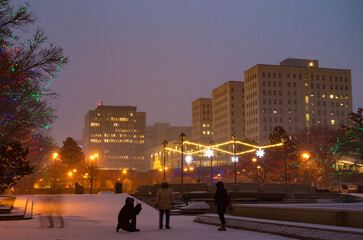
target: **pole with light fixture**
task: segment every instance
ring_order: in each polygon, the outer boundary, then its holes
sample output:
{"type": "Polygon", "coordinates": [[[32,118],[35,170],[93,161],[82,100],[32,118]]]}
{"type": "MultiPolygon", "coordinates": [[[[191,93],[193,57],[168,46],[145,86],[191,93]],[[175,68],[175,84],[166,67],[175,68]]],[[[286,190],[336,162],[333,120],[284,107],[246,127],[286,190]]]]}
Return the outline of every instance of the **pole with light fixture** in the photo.
{"type": "Polygon", "coordinates": [[[165,148],[167,147],[168,143],[169,142],[165,140],[162,142],[164,149],[164,159],[163,157],[164,163],[164,182],[166,178],[166,172],[165,174],[166,168],[166,158],[165,153],[166,155],[165,148]]]}
{"type": "Polygon", "coordinates": [[[237,182],[237,166],[236,151],[236,145],[237,135],[234,131],[232,135],[233,143],[233,148],[234,160],[235,176],[235,185],[237,182]]]}
{"type": "Polygon", "coordinates": [[[186,139],[186,135],[182,132],[179,137],[180,137],[181,143],[181,153],[182,151],[181,156],[181,186],[180,191],[184,190],[183,189],[183,173],[184,169],[183,165],[184,157],[183,155],[184,151],[184,146],[183,148],[185,137],[186,139]]]}

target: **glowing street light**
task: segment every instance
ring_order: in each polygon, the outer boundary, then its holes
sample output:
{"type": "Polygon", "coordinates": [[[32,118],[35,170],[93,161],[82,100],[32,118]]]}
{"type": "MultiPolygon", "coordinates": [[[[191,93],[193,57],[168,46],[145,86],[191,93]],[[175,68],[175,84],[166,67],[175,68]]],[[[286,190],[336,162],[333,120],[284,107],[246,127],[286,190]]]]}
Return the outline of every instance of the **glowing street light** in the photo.
{"type": "Polygon", "coordinates": [[[234,131],[232,135],[233,143],[233,153],[234,157],[232,158],[232,162],[234,162],[235,168],[235,185],[237,182],[237,164],[238,158],[236,156],[236,145],[237,135],[234,131]]]}
{"type": "Polygon", "coordinates": [[[183,157],[184,149],[184,141],[186,137],[186,135],[182,132],[179,137],[180,137],[181,143],[182,141],[181,146],[181,152],[182,150],[181,159],[181,187],[180,191],[183,192],[183,177],[184,173],[183,170],[184,166],[183,168],[184,156],[183,157]]]}
{"type": "Polygon", "coordinates": [[[55,152],[55,154],[54,152],[52,156],[53,160],[54,171],[53,182],[53,190],[57,189],[56,188],[57,171],[56,167],[57,163],[56,164],[58,157],[58,153],[55,152]]]}
{"type": "Polygon", "coordinates": [[[90,172],[89,176],[90,184],[90,194],[92,194],[93,184],[94,179],[95,181],[95,177],[96,171],[95,173],[97,166],[97,162],[99,155],[96,153],[90,156],[90,160],[91,160],[89,164],[90,166],[90,172]]]}
{"type": "MultiPolygon", "coordinates": [[[[213,150],[209,148],[207,148],[206,153],[206,155],[210,158],[211,172],[211,183],[213,183],[213,150]]],[[[210,145],[214,145],[214,142],[212,141],[210,141],[210,145]]]]}
{"type": "Polygon", "coordinates": [[[166,172],[165,174],[166,166],[166,159],[165,148],[167,147],[168,143],[168,141],[164,140],[162,143],[164,148],[164,152],[163,156],[164,160],[164,182],[166,178],[166,172]]]}
{"type": "Polygon", "coordinates": [[[305,178],[307,174],[308,181],[311,186],[310,177],[310,173],[311,172],[307,171],[307,161],[309,160],[310,156],[308,153],[305,153],[301,156],[305,159],[304,166],[305,170],[304,173],[305,177],[304,175],[304,181],[306,184],[305,178]]]}

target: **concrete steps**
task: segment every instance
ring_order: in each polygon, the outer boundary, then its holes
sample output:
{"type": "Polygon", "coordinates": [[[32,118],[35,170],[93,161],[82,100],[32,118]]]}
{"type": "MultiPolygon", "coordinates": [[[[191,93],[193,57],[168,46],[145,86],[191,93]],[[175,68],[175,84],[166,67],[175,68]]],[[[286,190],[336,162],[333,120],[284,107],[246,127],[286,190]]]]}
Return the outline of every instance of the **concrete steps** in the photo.
{"type": "Polygon", "coordinates": [[[13,205],[11,206],[5,206],[8,208],[3,208],[4,212],[0,212],[0,221],[21,220],[28,220],[32,218],[33,214],[33,200],[28,198],[29,197],[21,196],[17,196],[13,205]],[[6,211],[4,210],[9,210],[10,207],[10,211],[6,211]]]}

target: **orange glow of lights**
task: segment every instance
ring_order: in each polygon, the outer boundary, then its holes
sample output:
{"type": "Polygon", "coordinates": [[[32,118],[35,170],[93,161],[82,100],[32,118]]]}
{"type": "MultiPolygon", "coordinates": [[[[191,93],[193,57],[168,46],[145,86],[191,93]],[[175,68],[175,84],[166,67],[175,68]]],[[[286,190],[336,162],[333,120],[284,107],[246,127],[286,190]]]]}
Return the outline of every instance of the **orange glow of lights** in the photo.
{"type": "Polygon", "coordinates": [[[68,175],[71,176],[72,176],[72,172],[69,172],[68,175]]]}
{"type": "Polygon", "coordinates": [[[188,171],[188,169],[186,168],[184,168],[184,171],[188,171]]]}
{"type": "Polygon", "coordinates": [[[126,174],[128,172],[125,170],[123,170],[123,173],[126,174]]]}
{"type": "Polygon", "coordinates": [[[252,162],[256,162],[257,160],[258,159],[254,158],[253,157],[252,162]]]}
{"type": "Polygon", "coordinates": [[[302,157],[307,159],[311,156],[309,154],[305,153],[301,156],[304,156],[302,157]]]}

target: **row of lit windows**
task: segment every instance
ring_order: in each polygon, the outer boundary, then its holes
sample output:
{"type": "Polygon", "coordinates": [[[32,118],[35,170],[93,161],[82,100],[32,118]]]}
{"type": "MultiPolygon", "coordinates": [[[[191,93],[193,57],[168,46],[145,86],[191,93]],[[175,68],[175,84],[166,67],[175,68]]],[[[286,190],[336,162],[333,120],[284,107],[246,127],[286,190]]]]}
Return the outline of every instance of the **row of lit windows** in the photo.
{"type": "Polygon", "coordinates": [[[206,127],[210,127],[210,124],[204,124],[201,126],[206,127]]]}
{"type": "Polygon", "coordinates": [[[214,134],[210,131],[203,131],[203,135],[212,135],[214,134]]]}
{"type": "Polygon", "coordinates": [[[113,121],[120,121],[124,122],[130,120],[128,118],[122,117],[117,117],[119,118],[115,117],[111,117],[110,120],[113,121]]]}

